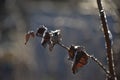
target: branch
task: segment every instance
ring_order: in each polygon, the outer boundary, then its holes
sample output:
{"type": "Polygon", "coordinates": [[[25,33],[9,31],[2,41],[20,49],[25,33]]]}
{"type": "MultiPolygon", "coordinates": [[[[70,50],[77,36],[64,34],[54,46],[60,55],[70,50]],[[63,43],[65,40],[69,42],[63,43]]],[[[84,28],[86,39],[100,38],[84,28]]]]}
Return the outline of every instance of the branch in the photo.
{"type": "Polygon", "coordinates": [[[64,45],[65,44],[59,43],[57,44],[59,45],[65,49],[68,50],[70,49],[64,45]]]}
{"type": "Polygon", "coordinates": [[[107,70],[99,60],[93,56],[86,54],[94,61],[104,70],[108,77],[109,76],[110,78],[110,74],[108,70],[107,72],[107,70]]]}
{"type": "MultiPolygon", "coordinates": [[[[86,53],[89,58],[90,58],[98,64],[103,70],[103,72],[104,70],[106,74],[109,78],[110,76],[109,70],[108,72],[107,70],[99,60],[93,56],[90,55],[86,53]]],[[[65,44],[59,43],[57,44],[59,45],[65,49],[68,50],[69,48],[64,45],[65,44]]]]}
{"type": "Polygon", "coordinates": [[[97,0],[97,3],[99,11],[101,22],[104,34],[106,44],[107,56],[108,63],[109,69],[110,74],[112,75],[110,79],[109,77],[108,80],[117,80],[115,73],[114,66],[113,53],[111,47],[111,42],[110,35],[111,37],[110,31],[108,27],[106,16],[106,15],[102,6],[101,1],[102,0],[97,0]]]}

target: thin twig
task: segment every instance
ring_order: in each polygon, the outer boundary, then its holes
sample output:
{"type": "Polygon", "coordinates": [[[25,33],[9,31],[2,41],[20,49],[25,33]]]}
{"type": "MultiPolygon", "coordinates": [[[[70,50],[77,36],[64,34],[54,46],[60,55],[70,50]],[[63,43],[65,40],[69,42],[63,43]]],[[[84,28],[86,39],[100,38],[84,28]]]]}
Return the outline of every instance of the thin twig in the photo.
{"type": "Polygon", "coordinates": [[[65,44],[59,43],[57,44],[59,45],[65,49],[68,50],[70,49],[64,45],[65,44]]]}
{"type": "Polygon", "coordinates": [[[103,65],[98,59],[91,55],[86,54],[89,56],[87,57],[89,57],[94,61],[104,70],[108,77],[109,76],[110,76],[109,70],[108,72],[107,70],[103,65]]]}
{"type": "Polygon", "coordinates": [[[108,27],[106,16],[106,15],[102,6],[101,1],[102,0],[97,0],[97,3],[99,11],[101,22],[104,34],[105,38],[106,45],[107,53],[107,58],[109,69],[110,74],[112,75],[110,79],[109,77],[108,80],[117,80],[115,73],[114,66],[113,54],[111,46],[111,41],[109,32],[110,32],[109,28],[108,27]]]}

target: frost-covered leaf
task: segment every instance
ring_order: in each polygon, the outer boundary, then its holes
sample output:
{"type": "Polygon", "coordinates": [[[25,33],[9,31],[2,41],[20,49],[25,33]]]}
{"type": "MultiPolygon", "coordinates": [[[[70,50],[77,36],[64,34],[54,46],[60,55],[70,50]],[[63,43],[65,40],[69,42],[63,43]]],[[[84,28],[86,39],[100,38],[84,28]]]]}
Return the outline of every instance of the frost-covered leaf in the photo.
{"type": "Polygon", "coordinates": [[[50,42],[50,36],[49,32],[45,32],[43,35],[43,37],[41,42],[42,46],[44,46],[46,49],[47,44],[51,43],[50,42]]]}
{"type": "Polygon", "coordinates": [[[47,26],[46,28],[43,24],[42,27],[38,28],[36,34],[36,36],[41,37],[43,37],[43,35],[46,31],[47,33],[48,28],[47,30],[47,26]]]}
{"type": "Polygon", "coordinates": [[[51,31],[50,33],[50,37],[49,50],[52,51],[54,46],[56,45],[54,44],[58,44],[62,39],[61,35],[60,30],[54,30],[56,31],[51,31]]]}

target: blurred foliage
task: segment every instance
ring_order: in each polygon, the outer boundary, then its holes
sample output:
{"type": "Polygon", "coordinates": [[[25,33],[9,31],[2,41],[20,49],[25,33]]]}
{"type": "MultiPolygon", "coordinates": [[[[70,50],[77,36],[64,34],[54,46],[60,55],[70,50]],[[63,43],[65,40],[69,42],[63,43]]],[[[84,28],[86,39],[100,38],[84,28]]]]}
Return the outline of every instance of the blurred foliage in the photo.
{"type": "MultiPolygon", "coordinates": [[[[24,42],[24,37],[25,33],[29,30],[34,30],[40,26],[38,25],[44,25],[53,30],[58,29],[62,30],[61,31],[62,37],[64,38],[63,43],[69,46],[72,44],[77,44],[85,46],[90,55],[95,55],[105,66],[107,65],[106,60],[106,54],[104,42],[104,37],[102,32],[101,31],[100,23],[97,6],[95,0],[91,1],[87,0],[0,0],[0,80],[49,80],[47,79],[54,80],[75,80],[79,79],[84,80],[88,80],[88,79],[92,80],[96,79],[97,80],[101,80],[105,79],[105,75],[102,71],[94,62],[90,61],[88,63],[86,67],[81,69],[79,73],[75,75],[73,75],[71,71],[70,62],[66,60],[67,55],[65,54],[65,50],[56,45],[55,49],[51,52],[49,52],[46,48],[46,50],[39,44],[41,40],[40,41],[38,37],[34,40],[30,40],[30,41],[25,47],[24,42]]],[[[120,49],[120,39],[119,35],[120,35],[119,19],[118,14],[115,13],[117,9],[112,6],[109,2],[105,1],[103,1],[104,7],[107,14],[108,23],[113,35],[113,43],[114,41],[113,47],[115,59],[115,65],[117,73],[118,79],[119,80],[120,78],[120,66],[119,61],[120,55],[119,57],[120,49]]]]}

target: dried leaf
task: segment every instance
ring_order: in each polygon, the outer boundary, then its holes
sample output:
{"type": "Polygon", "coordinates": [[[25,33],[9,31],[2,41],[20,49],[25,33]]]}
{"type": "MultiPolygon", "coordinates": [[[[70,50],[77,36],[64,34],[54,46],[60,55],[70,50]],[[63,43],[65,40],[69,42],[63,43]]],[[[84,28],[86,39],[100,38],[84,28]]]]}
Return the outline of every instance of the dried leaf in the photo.
{"type": "Polygon", "coordinates": [[[78,68],[79,69],[85,65],[87,64],[88,58],[87,54],[83,51],[78,51],[76,57],[75,56],[75,61],[74,61],[72,69],[73,73],[74,74],[78,72],[78,68]]]}
{"type": "Polygon", "coordinates": [[[41,37],[43,37],[43,35],[46,31],[47,33],[47,26],[46,28],[43,24],[43,26],[37,29],[36,36],[41,37]]]}
{"type": "Polygon", "coordinates": [[[30,37],[33,37],[34,39],[35,36],[33,31],[29,31],[25,36],[25,46],[29,40],[30,37]]]}
{"type": "Polygon", "coordinates": [[[73,60],[74,57],[76,52],[75,46],[71,45],[71,46],[68,51],[69,55],[68,61],[69,60],[73,60]]]}
{"type": "Polygon", "coordinates": [[[49,50],[52,51],[55,45],[55,44],[59,43],[62,39],[61,37],[60,30],[54,30],[56,31],[51,31],[50,34],[50,39],[49,46],[49,50]]]}
{"type": "Polygon", "coordinates": [[[41,43],[46,49],[47,44],[51,43],[50,42],[50,36],[49,32],[45,32],[47,33],[44,33],[41,43]]]}
{"type": "Polygon", "coordinates": [[[62,39],[61,35],[60,30],[54,30],[56,31],[51,31],[50,35],[51,33],[51,40],[53,44],[55,44],[59,43],[62,39]]]}

